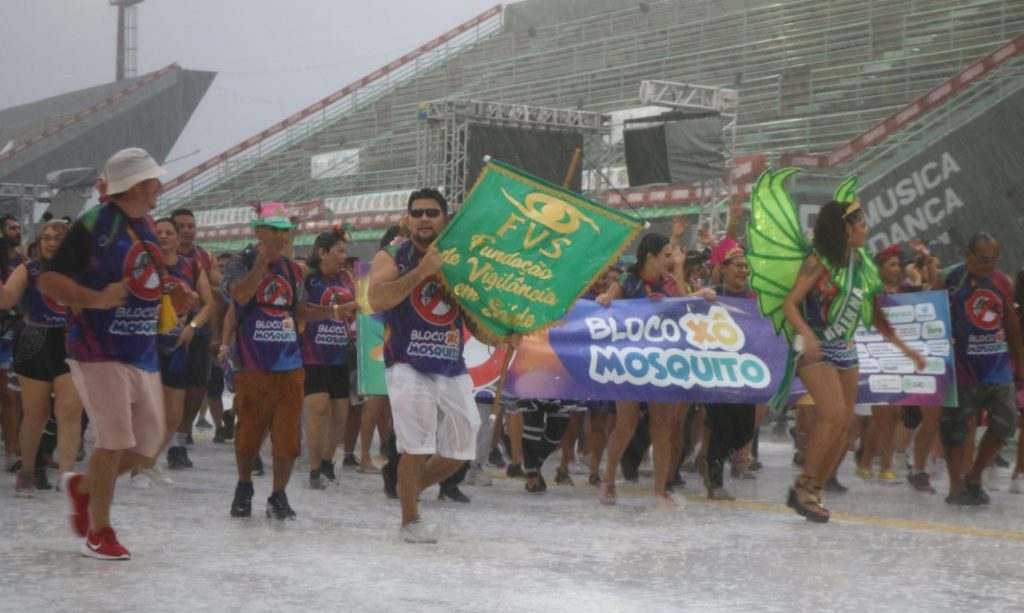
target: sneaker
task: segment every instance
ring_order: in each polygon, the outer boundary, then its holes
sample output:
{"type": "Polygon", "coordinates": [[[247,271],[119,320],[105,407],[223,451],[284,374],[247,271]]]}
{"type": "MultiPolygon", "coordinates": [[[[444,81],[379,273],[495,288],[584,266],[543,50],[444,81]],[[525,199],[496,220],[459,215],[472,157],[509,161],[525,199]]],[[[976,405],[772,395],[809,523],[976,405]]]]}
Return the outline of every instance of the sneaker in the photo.
{"type": "Polygon", "coordinates": [[[402,526],[400,530],[400,535],[406,543],[423,544],[430,544],[437,543],[437,538],[433,530],[429,529],[422,521],[417,519],[402,526]]]}
{"type": "Polygon", "coordinates": [[[264,464],[259,454],[257,454],[253,463],[253,476],[264,476],[265,472],[264,464]]]}
{"type": "Polygon", "coordinates": [[[236,487],[233,501],[231,505],[230,512],[231,517],[250,517],[252,512],[252,500],[254,493],[253,483],[247,483],[239,482],[236,487]]]}
{"type": "Polygon", "coordinates": [[[903,482],[903,479],[898,476],[892,469],[886,469],[879,472],[878,477],[880,481],[886,484],[898,484],[903,482]]]}
{"type": "Polygon", "coordinates": [[[129,551],[118,542],[115,531],[108,526],[97,531],[89,531],[81,550],[83,556],[101,560],[129,560],[131,556],[129,551]]]}
{"type": "Polygon", "coordinates": [[[512,478],[521,478],[526,476],[522,468],[522,465],[517,463],[509,463],[506,469],[506,473],[507,477],[512,478]]]}
{"type": "Polygon", "coordinates": [[[141,471],[137,471],[133,470],[130,474],[129,481],[130,488],[141,490],[147,490],[150,488],[151,484],[150,480],[143,475],[141,471]]]}
{"type": "Polygon", "coordinates": [[[998,483],[999,484],[1000,471],[998,466],[994,464],[995,465],[990,466],[983,471],[983,477],[982,481],[986,489],[990,491],[999,491],[998,483]]]}
{"type": "Polygon", "coordinates": [[[219,427],[215,429],[215,433],[213,439],[213,443],[220,444],[224,444],[227,440],[224,434],[224,427],[219,427]]]}
{"type": "Polygon", "coordinates": [[[934,494],[937,491],[930,485],[930,478],[927,472],[921,471],[923,472],[913,473],[908,477],[908,482],[916,491],[934,494]]]}
{"type": "Polygon", "coordinates": [[[760,460],[756,459],[749,465],[749,470],[753,472],[760,472],[763,468],[763,464],[760,460]]]}
{"type": "Polygon", "coordinates": [[[461,491],[458,486],[453,485],[440,490],[438,497],[439,500],[447,499],[455,502],[464,503],[470,503],[471,499],[463,493],[461,491]]]}
{"type": "Polygon", "coordinates": [[[527,493],[534,494],[544,494],[547,490],[546,483],[542,475],[538,473],[537,477],[538,479],[537,483],[533,484],[528,480],[525,485],[524,488],[527,493]]]}
{"type": "Polygon", "coordinates": [[[1018,473],[1013,475],[1008,491],[1015,494],[1024,494],[1024,474],[1018,473]]]}
{"type": "Polygon", "coordinates": [[[235,425],[235,416],[233,411],[226,411],[223,416],[223,424],[222,435],[226,442],[234,439],[235,425]]]}
{"type": "Polygon", "coordinates": [[[309,488],[315,490],[322,490],[326,489],[327,481],[326,479],[319,470],[312,470],[309,475],[309,488]]]}
{"type": "Polygon", "coordinates": [[[504,468],[506,464],[504,457],[499,449],[495,448],[490,451],[488,455],[488,464],[497,468],[504,468]]]}
{"type": "Polygon", "coordinates": [[[985,505],[990,504],[990,498],[984,488],[981,484],[966,484],[966,492],[977,501],[976,504],[981,505],[985,505]]]}
{"type": "Polygon", "coordinates": [[[187,455],[187,448],[183,446],[179,446],[175,447],[169,447],[166,458],[167,466],[169,470],[182,470],[193,466],[187,455]]]}
{"type": "Polygon", "coordinates": [[[154,485],[166,487],[170,487],[174,485],[173,480],[168,477],[156,464],[151,468],[142,469],[141,474],[145,475],[154,485]]]}
{"type": "Polygon", "coordinates": [[[709,489],[707,493],[708,500],[735,500],[735,498],[728,490],[723,487],[715,487],[709,489]]]}
{"type": "Polygon", "coordinates": [[[335,463],[329,460],[322,460],[321,462],[320,473],[327,481],[332,483],[336,482],[335,463]]]}
{"type": "Polygon", "coordinates": [[[600,493],[599,500],[602,505],[616,505],[617,501],[617,495],[615,485],[612,483],[602,483],[600,487],[600,493]]]}
{"type": "Polygon", "coordinates": [[[690,473],[696,473],[697,469],[696,462],[692,459],[687,459],[681,464],[680,469],[683,471],[690,473]]]}
{"type": "Polygon", "coordinates": [[[53,489],[53,486],[48,479],[46,466],[37,466],[34,472],[33,478],[36,490],[44,491],[53,489]]]}
{"type": "Polygon", "coordinates": [[[15,484],[15,490],[16,496],[26,498],[32,498],[34,494],[35,488],[34,478],[33,474],[22,470],[17,472],[15,484]]]}
{"type": "Polygon", "coordinates": [[[589,462],[581,458],[580,459],[571,461],[569,464],[569,474],[578,475],[585,475],[589,474],[589,462]]]}
{"type": "Polygon", "coordinates": [[[947,496],[945,500],[947,504],[958,506],[977,506],[980,504],[978,499],[965,490],[947,496]]]}
{"type": "Polygon", "coordinates": [[[359,463],[354,456],[350,454],[346,454],[344,458],[342,463],[342,467],[346,469],[353,470],[357,469],[359,467],[359,463]]]}
{"type": "Polygon", "coordinates": [[[386,463],[382,469],[383,488],[387,498],[392,499],[398,499],[399,497],[397,489],[397,470],[392,470],[390,464],[391,463],[386,463]]]}
{"type": "Polygon", "coordinates": [[[7,456],[5,463],[5,471],[13,474],[22,469],[22,459],[18,456],[7,456]]]}
{"type": "Polygon", "coordinates": [[[282,521],[287,520],[295,520],[297,516],[296,512],[290,507],[285,491],[283,490],[274,493],[267,499],[266,516],[272,518],[282,521]]]}
{"type": "Polygon", "coordinates": [[[824,490],[829,492],[836,493],[844,493],[848,492],[848,488],[839,482],[836,476],[831,476],[825,483],[823,487],[824,490]]]}
{"type": "Polygon", "coordinates": [[[481,486],[491,486],[493,482],[491,478],[486,475],[479,463],[473,462],[468,472],[464,482],[468,485],[481,486]]]}
{"type": "Polygon", "coordinates": [[[686,482],[681,476],[681,474],[677,471],[672,478],[668,484],[674,488],[676,487],[683,488],[686,486],[686,482]]]}
{"type": "Polygon", "coordinates": [[[199,429],[207,430],[212,428],[212,424],[208,422],[204,417],[195,422],[195,427],[199,429]]]}
{"type": "Polygon", "coordinates": [[[1010,463],[1004,458],[1003,458],[1001,454],[997,454],[994,460],[994,466],[1000,468],[1006,468],[1010,466],[1010,463]]]}
{"type": "Polygon", "coordinates": [[[194,446],[194,441],[193,436],[191,432],[187,432],[186,437],[185,444],[188,446],[194,446]]]}
{"type": "MultiPolygon", "coordinates": [[[[191,460],[189,459],[187,451],[187,447],[180,447],[180,461],[184,468],[193,468],[194,466],[191,460]]],[[[192,445],[191,438],[191,434],[186,442],[187,445],[192,445]]]]}
{"type": "Polygon", "coordinates": [[[80,537],[85,537],[88,532],[90,523],[89,512],[90,495],[78,493],[77,488],[83,479],[85,475],[69,472],[63,474],[61,480],[61,488],[67,495],[71,508],[70,518],[73,531],[80,537]]]}
{"type": "Polygon", "coordinates": [[[875,480],[875,474],[873,470],[869,467],[857,467],[856,472],[856,476],[864,480],[875,480]]]}
{"type": "Polygon", "coordinates": [[[574,486],[574,482],[570,475],[570,471],[563,472],[561,468],[557,468],[556,471],[555,483],[558,485],[563,485],[574,486]]]}

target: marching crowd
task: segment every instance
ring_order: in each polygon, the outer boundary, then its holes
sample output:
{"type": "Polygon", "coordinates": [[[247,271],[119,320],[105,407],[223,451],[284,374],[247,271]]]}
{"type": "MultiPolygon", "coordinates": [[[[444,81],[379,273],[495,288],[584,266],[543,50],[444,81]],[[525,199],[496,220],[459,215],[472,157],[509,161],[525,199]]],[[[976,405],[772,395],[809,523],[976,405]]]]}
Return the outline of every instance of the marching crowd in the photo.
{"type": "MultiPolygon", "coordinates": [[[[224,507],[236,519],[253,515],[254,475],[263,475],[266,456],[270,474],[265,513],[275,521],[296,518],[286,491],[299,456],[308,458],[308,487],[319,491],[338,478],[335,458],[340,446],[345,468],[381,475],[386,496],[401,500],[401,538],[412,543],[436,542],[437,534],[419,517],[419,497],[426,488],[439,483],[441,498],[468,503],[460,484],[489,482],[483,467],[501,468],[531,495],[545,492],[544,461],[560,449],[555,485],[574,485],[572,466],[584,466],[601,505],[618,503],[617,479],[636,480],[643,464],[652,463],[656,503],[672,509],[685,472],[700,473],[708,498],[727,501],[726,468],[734,479],[753,479],[761,469],[757,443],[762,428],[793,413],[794,462],[802,471],[785,502],[808,521],[828,522],[820,491],[844,492],[835,472],[852,450],[858,477],[934,493],[928,469],[942,462],[948,473],[947,504],[989,505],[983,477],[1017,430],[1022,342],[1019,323],[1024,287],[996,269],[1000,247],[984,232],[970,239],[963,261],[943,269],[921,241],[865,256],[865,219],[856,202],[828,202],[818,216],[813,247],[782,307],[795,332],[791,353],[794,373],[819,402],[770,410],[768,405],[506,397],[492,420],[491,404],[476,400],[464,357],[465,329],[486,344],[515,350],[521,337],[493,338],[474,327],[438,278],[443,258],[432,244],[449,220],[448,203],[440,192],[426,187],[409,195],[406,220],[386,233],[369,269],[367,305],[384,317],[387,397],[355,394],[357,289],[344,230],[319,234],[307,258],[296,258],[293,245],[295,223],[282,203],[262,203],[252,224],[257,241],[241,252],[214,256],[197,244],[195,215],[185,208],[153,220],[163,169],[142,149],[126,149],[109,158],[99,186],[104,201],[75,221],[47,219],[25,247],[17,218],[3,218],[0,307],[6,310],[0,347],[0,396],[5,464],[19,497],[59,488],[71,504],[71,526],[83,540],[82,555],[111,561],[131,558],[112,528],[110,512],[118,476],[173,487],[167,472],[189,469],[193,427],[213,427],[213,443],[233,443],[238,476],[233,498],[224,507]],[[850,339],[829,336],[839,300],[866,256],[874,260],[884,292],[947,290],[950,299],[959,403],[957,407],[856,406],[857,352],[850,339]],[[370,452],[377,435],[387,462],[378,468],[370,452]],[[225,388],[235,393],[230,408],[223,404],[225,388]],[[62,477],[52,485],[47,472],[55,467],[62,477]],[[85,449],[84,429],[91,430],[91,449],[85,449]],[[88,470],[75,471],[88,454],[88,470]]],[[[650,231],[641,238],[630,266],[609,268],[583,296],[604,306],[623,299],[685,297],[714,301],[723,296],[754,299],[751,265],[737,231],[744,208],[733,204],[724,237],[699,230],[699,250],[682,247],[685,223],[676,219],[670,237],[650,231]]],[[[920,368],[923,358],[902,343],[876,306],[873,325],[920,368]]],[[[1010,491],[1024,493],[1024,446],[1019,445],[1010,491]]]]}

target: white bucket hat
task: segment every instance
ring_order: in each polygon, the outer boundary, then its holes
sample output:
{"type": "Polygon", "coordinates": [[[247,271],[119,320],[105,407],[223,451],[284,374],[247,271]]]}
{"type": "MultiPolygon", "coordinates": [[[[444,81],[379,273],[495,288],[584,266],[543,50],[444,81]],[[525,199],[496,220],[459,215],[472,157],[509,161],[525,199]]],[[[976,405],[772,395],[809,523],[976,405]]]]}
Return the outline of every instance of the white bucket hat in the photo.
{"type": "Polygon", "coordinates": [[[167,174],[146,151],[140,148],[128,148],[117,152],[107,161],[104,171],[107,182],[107,193],[112,195],[126,192],[135,185],[149,179],[157,178],[167,174]]]}

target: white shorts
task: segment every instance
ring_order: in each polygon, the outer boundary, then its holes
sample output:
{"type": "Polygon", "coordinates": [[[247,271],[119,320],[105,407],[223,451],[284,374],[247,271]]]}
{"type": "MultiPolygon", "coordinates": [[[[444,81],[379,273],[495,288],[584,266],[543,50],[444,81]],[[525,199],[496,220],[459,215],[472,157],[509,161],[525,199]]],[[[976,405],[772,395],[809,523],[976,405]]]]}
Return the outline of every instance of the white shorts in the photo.
{"type": "Polygon", "coordinates": [[[399,453],[418,455],[438,455],[450,459],[472,460],[476,458],[476,437],[481,423],[472,390],[472,379],[468,374],[454,377],[421,373],[405,363],[397,363],[386,369],[385,374],[399,453]]]}
{"type": "Polygon", "coordinates": [[[856,403],[854,409],[855,415],[864,417],[868,417],[872,416],[872,405],[867,403],[856,403]]]}

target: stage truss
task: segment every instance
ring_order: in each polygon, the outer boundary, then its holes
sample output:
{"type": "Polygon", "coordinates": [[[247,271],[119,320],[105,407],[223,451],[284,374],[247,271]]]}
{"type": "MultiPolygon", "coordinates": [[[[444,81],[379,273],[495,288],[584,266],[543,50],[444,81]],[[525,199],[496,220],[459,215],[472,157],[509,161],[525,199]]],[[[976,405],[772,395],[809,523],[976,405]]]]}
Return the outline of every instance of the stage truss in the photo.
{"type": "Polygon", "coordinates": [[[417,185],[439,187],[454,206],[461,206],[476,177],[467,177],[467,156],[470,125],[476,124],[516,127],[550,131],[579,132],[583,137],[584,156],[582,166],[584,171],[602,168],[610,157],[611,117],[604,114],[572,109],[560,109],[518,104],[455,99],[420,103],[419,116],[417,163],[417,185]]]}

